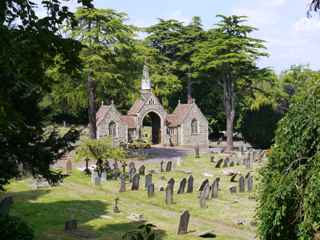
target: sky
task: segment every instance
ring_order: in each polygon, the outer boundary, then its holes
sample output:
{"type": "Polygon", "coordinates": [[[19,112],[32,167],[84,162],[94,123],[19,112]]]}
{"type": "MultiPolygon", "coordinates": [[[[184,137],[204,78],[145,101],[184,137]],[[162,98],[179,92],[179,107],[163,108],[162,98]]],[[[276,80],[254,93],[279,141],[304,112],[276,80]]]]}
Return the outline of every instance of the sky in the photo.
{"type": "MultiPolygon", "coordinates": [[[[307,18],[307,12],[308,0],[159,0],[155,1],[149,0],[94,0],[94,5],[98,8],[112,8],[124,12],[128,14],[128,23],[143,27],[157,23],[159,18],[166,19],[176,19],[185,23],[189,23],[194,15],[201,17],[203,26],[207,29],[213,27],[217,20],[216,14],[230,15],[234,14],[248,16],[248,23],[259,29],[252,36],[265,40],[268,51],[270,55],[268,58],[260,59],[258,63],[260,67],[270,67],[279,73],[293,65],[303,64],[308,65],[315,70],[320,70],[320,14],[311,18],[307,18]]],[[[76,0],[71,0],[68,4],[73,11],[76,6],[76,0]]]]}

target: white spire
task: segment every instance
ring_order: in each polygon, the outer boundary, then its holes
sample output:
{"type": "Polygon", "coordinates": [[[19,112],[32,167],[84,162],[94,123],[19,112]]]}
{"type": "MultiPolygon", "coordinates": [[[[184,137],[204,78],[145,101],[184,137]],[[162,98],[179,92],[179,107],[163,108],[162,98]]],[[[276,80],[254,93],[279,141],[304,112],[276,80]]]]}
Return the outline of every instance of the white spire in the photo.
{"type": "Polygon", "coordinates": [[[149,75],[149,69],[147,65],[145,63],[143,70],[143,76],[141,84],[141,90],[151,90],[151,81],[149,75]]]}

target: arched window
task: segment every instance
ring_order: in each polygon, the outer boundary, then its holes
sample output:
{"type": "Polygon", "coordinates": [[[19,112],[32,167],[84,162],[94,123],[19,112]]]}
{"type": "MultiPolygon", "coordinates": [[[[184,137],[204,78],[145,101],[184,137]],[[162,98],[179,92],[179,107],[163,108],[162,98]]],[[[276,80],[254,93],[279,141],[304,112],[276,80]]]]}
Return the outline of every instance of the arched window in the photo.
{"type": "Polygon", "coordinates": [[[116,131],[116,123],[113,121],[112,120],[109,124],[109,136],[116,137],[117,132],[116,131]]]}
{"type": "Polygon", "coordinates": [[[198,121],[195,119],[193,119],[191,123],[191,133],[194,134],[198,134],[198,121]]]}

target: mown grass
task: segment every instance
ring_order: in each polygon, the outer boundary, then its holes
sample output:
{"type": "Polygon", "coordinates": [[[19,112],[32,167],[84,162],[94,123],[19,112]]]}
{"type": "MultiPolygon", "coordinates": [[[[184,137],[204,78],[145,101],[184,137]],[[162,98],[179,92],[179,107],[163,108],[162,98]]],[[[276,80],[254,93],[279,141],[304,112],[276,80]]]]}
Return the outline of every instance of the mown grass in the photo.
{"type": "MultiPolygon", "coordinates": [[[[234,195],[229,193],[229,186],[238,184],[230,182],[230,177],[223,175],[223,169],[216,169],[213,163],[210,163],[208,154],[199,159],[189,156],[184,159],[179,166],[174,166],[173,172],[153,174],[153,178],[156,188],[155,197],[148,199],[144,186],[144,176],[141,177],[140,190],[134,192],[130,190],[131,184],[127,183],[127,192],[119,193],[119,181],[111,181],[96,187],[91,185],[90,178],[81,172],[74,170],[72,176],[68,177],[61,186],[38,190],[31,190],[31,178],[20,181],[14,181],[8,186],[5,194],[14,196],[14,204],[10,214],[19,216],[31,224],[35,232],[37,240],[73,240],[81,238],[63,232],[65,220],[77,219],[81,230],[89,234],[89,239],[108,240],[119,240],[124,233],[137,227],[141,223],[133,222],[127,218],[132,213],[143,214],[146,221],[155,224],[158,228],[158,239],[169,240],[178,239],[202,239],[197,237],[201,232],[212,230],[220,240],[229,239],[252,239],[255,235],[255,227],[250,224],[254,217],[256,203],[252,198],[255,193],[238,193],[234,195]],[[175,194],[178,189],[179,182],[182,178],[190,176],[179,170],[191,170],[195,181],[193,194],[174,195],[174,205],[166,205],[164,200],[165,192],[159,192],[160,185],[164,187],[172,176],[175,180],[175,194]],[[199,205],[198,189],[202,181],[208,178],[211,184],[215,177],[221,177],[219,199],[208,200],[208,208],[202,210],[199,205]],[[191,215],[189,227],[190,233],[180,236],[176,234],[180,215],[184,209],[188,209],[191,215]],[[119,206],[121,213],[113,213],[113,204],[116,197],[120,198],[119,206]],[[238,225],[237,220],[244,220],[246,224],[238,225]],[[205,177],[204,173],[211,173],[214,177],[205,177]],[[160,176],[165,177],[163,181],[160,176]]],[[[161,164],[146,164],[147,171],[151,169],[159,170],[161,164]]],[[[242,166],[236,166],[232,169],[238,169],[243,175],[249,171],[242,166]]]]}

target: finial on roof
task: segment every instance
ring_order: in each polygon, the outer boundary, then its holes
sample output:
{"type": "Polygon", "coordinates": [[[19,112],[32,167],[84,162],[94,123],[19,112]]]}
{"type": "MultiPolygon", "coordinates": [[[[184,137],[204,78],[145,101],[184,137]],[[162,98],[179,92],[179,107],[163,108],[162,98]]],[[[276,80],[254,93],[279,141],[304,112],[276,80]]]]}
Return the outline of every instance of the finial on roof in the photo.
{"type": "Polygon", "coordinates": [[[151,81],[149,75],[149,69],[146,63],[145,62],[143,69],[143,76],[141,84],[141,89],[144,90],[151,90],[151,81]]]}
{"type": "Polygon", "coordinates": [[[104,105],[104,101],[102,100],[101,102],[101,106],[103,106],[104,105]]]}
{"type": "Polygon", "coordinates": [[[179,98],[178,103],[179,104],[181,104],[181,100],[179,98]]]}

